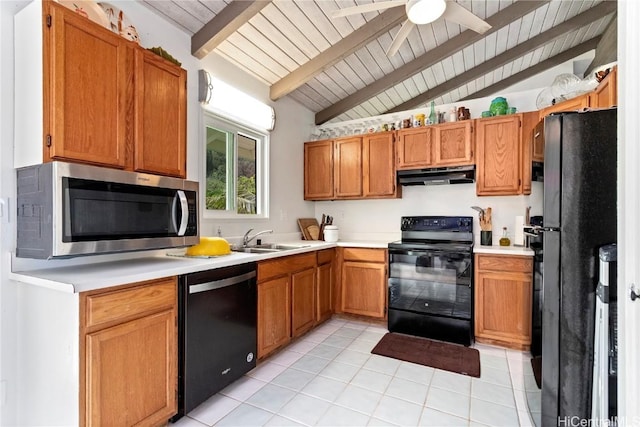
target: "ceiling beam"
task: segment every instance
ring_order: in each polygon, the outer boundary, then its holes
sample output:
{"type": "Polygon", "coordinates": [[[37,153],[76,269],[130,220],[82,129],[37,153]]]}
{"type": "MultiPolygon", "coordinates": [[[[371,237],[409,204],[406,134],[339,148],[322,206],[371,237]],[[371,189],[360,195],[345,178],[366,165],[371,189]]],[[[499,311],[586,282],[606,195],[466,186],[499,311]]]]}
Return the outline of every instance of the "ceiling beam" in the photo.
{"type": "Polygon", "coordinates": [[[273,0],[234,0],[225,7],[213,18],[191,37],[191,50],[192,54],[199,59],[203,58],[266,6],[273,0]]]}
{"type": "Polygon", "coordinates": [[[518,1],[486,19],[492,28],[482,35],[471,30],[467,30],[427,52],[423,55],[409,62],[383,77],[319,112],[315,116],[316,125],[321,124],[355,107],[414,75],[471,45],[475,42],[497,31],[549,2],[549,0],[541,1],[518,1]]]}
{"type": "Polygon", "coordinates": [[[602,36],[598,36],[591,39],[547,59],[537,64],[500,81],[468,95],[459,101],[463,101],[480,98],[492,95],[524,80],[565,62],[596,48],[602,36]]]}
{"type": "Polygon", "coordinates": [[[395,27],[406,19],[405,9],[400,7],[394,7],[380,14],[329,48],[270,86],[270,98],[274,101],[292,92],[322,72],[395,27]]]}
{"type": "Polygon", "coordinates": [[[590,75],[592,73],[600,66],[615,62],[617,59],[617,13],[607,27],[602,35],[602,39],[596,49],[595,56],[585,72],[584,76],[590,75]]]}
{"type": "Polygon", "coordinates": [[[463,85],[504,65],[566,34],[589,24],[615,11],[618,5],[614,2],[604,1],[582,13],[575,16],[530,39],[475,67],[466,71],[447,81],[417,96],[398,105],[382,114],[390,113],[412,109],[424,104],[463,85]]]}

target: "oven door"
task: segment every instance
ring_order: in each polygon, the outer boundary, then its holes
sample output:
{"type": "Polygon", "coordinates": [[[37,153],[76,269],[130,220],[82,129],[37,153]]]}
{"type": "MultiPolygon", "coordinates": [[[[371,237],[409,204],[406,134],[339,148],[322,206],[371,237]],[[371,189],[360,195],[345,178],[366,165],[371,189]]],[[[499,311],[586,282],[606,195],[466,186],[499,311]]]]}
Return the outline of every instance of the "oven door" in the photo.
{"type": "Polygon", "coordinates": [[[469,345],[472,336],[473,306],[473,257],[471,252],[466,253],[440,250],[389,249],[389,329],[406,333],[469,345]]]}

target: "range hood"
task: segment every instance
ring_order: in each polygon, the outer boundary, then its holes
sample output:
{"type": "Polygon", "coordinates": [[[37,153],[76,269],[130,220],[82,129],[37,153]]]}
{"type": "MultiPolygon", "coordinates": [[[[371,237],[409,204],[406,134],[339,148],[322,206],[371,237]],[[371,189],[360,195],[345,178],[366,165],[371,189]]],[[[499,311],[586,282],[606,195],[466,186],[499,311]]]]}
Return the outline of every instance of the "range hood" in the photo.
{"type": "Polygon", "coordinates": [[[471,183],[475,182],[475,165],[469,165],[467,166],[446,167],[409,170],[403,170],[397,171],[397,178],[400,185],[408,186],[411,185],[431,185],[452,184],[471,183]]]}

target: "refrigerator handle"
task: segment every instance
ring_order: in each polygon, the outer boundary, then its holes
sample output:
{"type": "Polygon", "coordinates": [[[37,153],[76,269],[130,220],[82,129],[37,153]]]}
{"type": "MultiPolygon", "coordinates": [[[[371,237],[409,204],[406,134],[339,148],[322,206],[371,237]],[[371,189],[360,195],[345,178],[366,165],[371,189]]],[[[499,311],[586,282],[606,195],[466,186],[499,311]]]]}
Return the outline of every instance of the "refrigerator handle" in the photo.
{"type": "Polygon", "coordinates": [[[634,283],[633,282],[630,286],[630,297],[631,301],[635,301],[636,299],[640,298],[640,292],[636,292],[636,288],[634,283]]]}

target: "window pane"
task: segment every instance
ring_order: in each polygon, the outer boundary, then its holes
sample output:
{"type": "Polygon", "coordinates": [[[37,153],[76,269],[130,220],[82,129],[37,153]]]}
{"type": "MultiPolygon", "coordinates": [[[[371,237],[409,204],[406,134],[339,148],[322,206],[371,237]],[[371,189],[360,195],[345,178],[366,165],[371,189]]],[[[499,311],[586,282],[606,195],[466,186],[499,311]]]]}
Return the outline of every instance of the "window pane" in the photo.
{"type": "Polygon", "coordinates": [[[233,133],[227,132],[210,127],[206,127],[206,209],[215,210],[226,210],[230,208],[227,203],[229,190],[228,183],[228,173],[227,166],[230,153],[228,153],[229,142],[233,141],[233,133]]]}
{"type": "Polygon", "coordinates": [[[256,174],[257,156],[257,140],[238,133],[238,169],[237,173],[238,177],[237,190],[237,210],[238,214],[257,214],[257,208],[256,174]]]}

